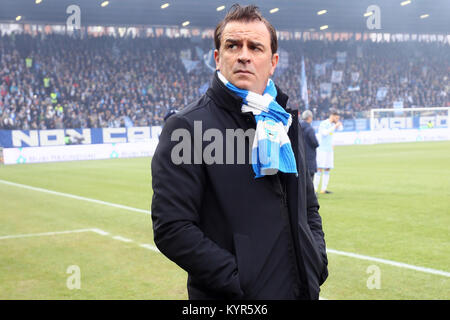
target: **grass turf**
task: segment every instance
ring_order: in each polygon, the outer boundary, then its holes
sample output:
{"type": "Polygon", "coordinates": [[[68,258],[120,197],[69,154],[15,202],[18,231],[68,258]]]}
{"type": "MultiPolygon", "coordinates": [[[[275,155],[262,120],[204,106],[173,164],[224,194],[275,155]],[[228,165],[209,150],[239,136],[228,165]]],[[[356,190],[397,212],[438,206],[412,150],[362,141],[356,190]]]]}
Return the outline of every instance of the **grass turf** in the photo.
{"type": "MultiPolygon", "coordinates": [[[[159,253],[138,246],[153,243],[151,217],[147,214],[36,191],[0,183],[0,236],[70,230],[85,228],[99,228],[111,234],[104,236],[90,232],[24,238],[0,239],[0,299],[186,299],[186,273],[159,253]],[[67,267],[78,264],[81,272],[81,290],[70,290],[66,287],[67,267]],[[127,243],[113,239],[117,235],[134,240],[127,243]]],[[[329,188],[334,194],[318,195],[326,240],[329,248],[441,270],[450,271],[450,141],[338,147],[335,150],[335,168],[331,172],[329,188]]],[[[107,160],[0,166],[0,179],[17,183],[143,209],[149,210],[152,196],[149,158],[107,160]]],[[[328,253],[330,277],[322,287],[321,296],[330,299],[450,299],[450,280],[446,277],[328,253]],[[381,289],[368,289],[366,284],[370,275],[366,271],[373,264],[380,269],[381,289]]]]}

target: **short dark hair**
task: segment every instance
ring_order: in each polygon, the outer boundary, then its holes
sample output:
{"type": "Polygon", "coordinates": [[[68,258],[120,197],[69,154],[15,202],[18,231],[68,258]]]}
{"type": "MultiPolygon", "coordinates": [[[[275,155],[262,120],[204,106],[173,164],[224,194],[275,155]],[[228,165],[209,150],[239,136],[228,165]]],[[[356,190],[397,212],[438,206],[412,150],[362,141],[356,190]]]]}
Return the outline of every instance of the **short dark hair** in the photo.
{"type": "Polygon", "coordinates": [[[241,6],[238,4],[234,4],[230,9],[224,18],[224,19],[219,22],[215,29],[214,36],[215,49],[220,50],[220,43],[222,34],[225,27],[228,22],[235,21],[240,21],[251,22],[257,20],[263,22],[266,26],[269,32],[271,40],[271,48],[272,54],[276,53],[278,45],[276,31],[272,24],[266,19],[262,15],[259,9],[256,5],[241,6]]]}
{"type": "Polygon", "coordinates": [[[334,108],[330,108],[329,112],[331,116],[332,115],[335,115],[340,116],[340,111],[338,109],[334,108]]]}

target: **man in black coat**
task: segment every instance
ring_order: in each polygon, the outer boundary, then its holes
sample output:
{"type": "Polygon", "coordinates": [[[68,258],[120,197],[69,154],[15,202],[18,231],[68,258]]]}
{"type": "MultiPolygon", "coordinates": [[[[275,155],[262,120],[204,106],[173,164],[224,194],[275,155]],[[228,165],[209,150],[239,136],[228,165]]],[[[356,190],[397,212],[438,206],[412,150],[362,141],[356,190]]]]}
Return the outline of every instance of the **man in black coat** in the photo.
{"type": "Polygon", "coordinates": [[[311,179],[313,179],[314,175],[317,170],[316,153],[316,149],[319,145],[315,132],[311,124],[313,120],[313,113],[309,110],[305,110],[302,114],[302,120],[300,124],[303,133],[305,144],[306,162],[311,179]]]}
{"type": "MultiPolygon", "coordinates": [[[[303,136],[298,123],[297,111],[286,108],[288,97],[277,87],[276,102],[292,115],[292,122],[288,134],[295,158],[298,174],[281,172],[256,179],[247,150],[251,150],[256,124],[254,114],[241,111],[243,100],[227,87],[216,72],[210,87],[202,97],[168,119],[163,129],[152,162],[152,217],[155,243],[160,251],[188,273],[187,290],[190,299],[318,299],[321,285],[328,276],[326,249],[317,199],[306,166],[303,136]]],[[[217,68],[226,79],[239,88],[262,94],[270,76],[272,76],[278,61],[276,33],[270,23],[262,17],[257,7],[234,5],[215,30],[215,57],[217,68]]]]}

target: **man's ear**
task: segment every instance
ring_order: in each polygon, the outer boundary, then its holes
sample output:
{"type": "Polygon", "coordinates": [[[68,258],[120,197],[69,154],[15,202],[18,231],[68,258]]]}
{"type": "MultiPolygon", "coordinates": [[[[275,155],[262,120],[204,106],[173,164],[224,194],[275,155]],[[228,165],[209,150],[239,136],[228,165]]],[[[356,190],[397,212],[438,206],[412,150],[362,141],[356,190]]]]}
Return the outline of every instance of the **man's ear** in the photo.
{"type": "Polygon", "coordinates": [[[216,70],[217,70],[221,69],[219,67],[219,52],[216,48],[214,51],[214,58],[216,65],[216,70]]]}
{"type": "Polygon", "coordinates": [[[271,67],[270,76],[273,76],[274,73],[279,60],[279,55],[278,53],[274,53],[272,56],[271,61],[271,67]]]}

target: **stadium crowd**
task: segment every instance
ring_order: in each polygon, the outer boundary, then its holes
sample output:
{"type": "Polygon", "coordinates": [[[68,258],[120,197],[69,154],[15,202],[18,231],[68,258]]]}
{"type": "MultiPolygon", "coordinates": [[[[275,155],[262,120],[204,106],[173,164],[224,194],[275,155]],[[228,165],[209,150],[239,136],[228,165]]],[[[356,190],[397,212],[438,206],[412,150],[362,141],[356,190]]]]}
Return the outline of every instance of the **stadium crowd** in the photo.
{"type": "Polygon", "coordinates": [[[292,103],[301,110],[305,110],[305,104],[301,98],[301,91],[298,84],[300,77],[302,55],[304,57],[307,79],[309,108],[314,112],[315,118],[326,119],[331,106],[341,111],[345,119],[369,117],[368,111],[373,108],[393,108],[394,101],[402,101],[404,108],[417,107],[450,107],[450,48],[449,44],[435,43],[402,42],[390,43],[377,43],[367,42],[362,45],[352,44],[344,42],[325,43],[321,41],[311,41],[306,44],[290,41],[283,44],[289,49],[289,68],[278,82],[290,97],[292,103]],[[320,89],[320,84],[331,82],[331,90],[329,96],[323,95],[320,89]],[[315,66],[327,61],[331,64],[325,68],[325,73],[316,75],[315,66]],[[342,71],[342,80],[338,82],[331,81],[333,70],[342,71]],[[346,60],[339,62],[336,56],[337,52],[346,52],[346,60]],[[378,89],[387,88],[384,98],[377,99],[378,89]],[[356,73],[354,79],[351,73],[356,73]]]}
{"type": "MultiPolygon", "coordinates": [[[[212,70],[206,66],[200,52],[207,52],[213,45],[213,39],[203,39],[199,42],[188,38],[115,38],[110,36],[79,38],[61,35],[32,36],[24,34],[0,35],[0,129],[20,129],[24,130],[41,129],[145,126],[162,125],[164,116],[169,110],[180,109],[198,97],[205,91],[212,75],[212,70]],[[201,60],[193,70],[187,70],[180,57],[181,51],[190,49],[191,60],[201,60]]],[[[301,97],[300,83],[303,57],[305,64],[308,92],[308,106],[314,113],[316,119],[325,119],[330,107],[335,107],[342,111],[344,119],[364,117],[371,108],[392,108],[394,101],[402,101],[404,107],[439,107],[450,106],[450,45],[441,43],[397,42],[393,43],[351,42],[346,41],[330,42],[315,40],[305,42],[284,40],[279,42],[279,48],[288,54],[288,64],[274,75],[275,81],[290,97],[289,103],[292,108],[304,110],[306,106],[301,97]],[[342,70],[342,75],[332,74],[342,70]]]]}

